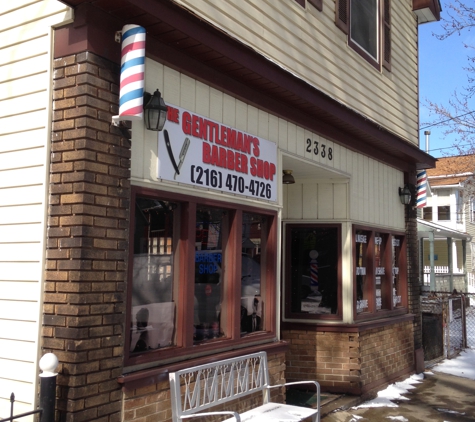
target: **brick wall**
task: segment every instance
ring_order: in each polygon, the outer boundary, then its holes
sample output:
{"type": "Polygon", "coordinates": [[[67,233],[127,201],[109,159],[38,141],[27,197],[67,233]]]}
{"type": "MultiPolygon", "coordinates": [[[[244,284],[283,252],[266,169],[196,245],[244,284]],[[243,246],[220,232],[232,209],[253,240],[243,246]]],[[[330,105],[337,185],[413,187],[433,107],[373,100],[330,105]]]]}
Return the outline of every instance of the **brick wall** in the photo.
{"type": "Polygon", "coordinates": [[[367,391],[375,387],[382,382],[384,383],[393,380],[403,374],[414,371],[414,353],[413,326],[412,322],[406,322],[397,324],[390,326],[376,328],[360,333],[359,339],[360,347],[361,371],[360,380],[363,392],[367,391]]]}
{"type": "MultiPolygon", "coordinates": [[[[414,322],[414,341],[415,349],[422,349],[422,317],[420,307],[420,273],[419,269],[420,265],[419,258],[419,242],[417,232],[417,209],[406,205],[405,215],[406,227],[407,251],[408,281],[408,306],[409,312],[416,315],[414,322]]],[[[413,196],[417,193],[413,190],[413,196]]],[[[415,184],[415,180],[410,181],[415,184]]]]}
{"type": "Polygon", "coordinates": [[[119,68],[93,54],[87,52],[54,60],[53,116],[51,148],[50,189],[48,217],[46,275],[46,292],[44,300],[43,352],[55,352],[60,362],[58,382],[59,412],[57,419],[67,421],[120,421],[122,394],[116,379],[122,372],[124,316],[130,186],[130,141],[121,136],[121,132],[110,124],[112,115],[118,114],[118,94],[119,68]]]}
{"type": "Polygon", "coordinates": [[[353,394],[362,394],[399,376],[403,373],[409,373],[414,369],[413,338],[413,322],[404,322],[383,327],[375,328],[357,333],[343,333],[308,330],[282,330],[282,338],[290,343],[290,348],[286,358],[287,365],[286,376],[288,381],[294,381],[316,379],[321,385],[322,391],[335,392],[345,392],[353,394]]]}
{"type": "MultiPolygon", "coordinates": [[[[156,421],[171,422],[172,418],[169,385],[168,380],[145,387],[131,390],[124,392],[124,422],[131,422],[156,421]]],[[[268,354],[268,364],[270,380],[270,384],[273,385],[285,382],[285,353],[268,354]]],[[[262,403],[262,393],[257,393],[239,401],[229,402],[222,406],[209,409],[213,411],[220,410],[236,410],[242,412],[258,405],[262,403]]],[[[278,402],[284,402],[284,397],[285,393],[283,388],[276,388],[271,390],[271,400],[278,402]]],[[[209,416],[206,421],[214,421],[209,416]]],[[[219,417],[216,421],[221,421],[223,417],[219,417]]]]}

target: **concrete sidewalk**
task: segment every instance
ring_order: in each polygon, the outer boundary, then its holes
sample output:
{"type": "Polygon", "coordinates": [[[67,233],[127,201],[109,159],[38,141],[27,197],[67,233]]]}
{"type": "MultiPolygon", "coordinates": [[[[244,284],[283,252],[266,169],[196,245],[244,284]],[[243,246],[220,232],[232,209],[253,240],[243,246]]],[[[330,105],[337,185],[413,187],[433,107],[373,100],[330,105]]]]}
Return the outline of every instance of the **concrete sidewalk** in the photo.
{"type": "Polygon", "coordinates": [[[398,400],[393,402],[399,406],[393,408],[389,407],[353,409],[362,401],[357,397],[345,396],[323,402],[321,420],[325,422],[360,422],[368,421],[377,422],[381,421],[416,422],[450,422],[475,421],[475,380],[459,377],[429,370],[424,375],[424,380],[418,384],[414,384],[414,389],[403,395],[410,400],[398,400]]]}

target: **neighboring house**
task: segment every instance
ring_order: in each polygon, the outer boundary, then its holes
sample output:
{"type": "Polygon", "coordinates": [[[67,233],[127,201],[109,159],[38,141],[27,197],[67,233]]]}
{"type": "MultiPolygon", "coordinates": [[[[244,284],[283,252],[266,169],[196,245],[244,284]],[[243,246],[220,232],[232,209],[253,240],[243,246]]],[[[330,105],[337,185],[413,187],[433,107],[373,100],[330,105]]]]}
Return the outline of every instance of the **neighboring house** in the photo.
{"type": "MultiPolygon", "coordinates": [[[[400,203],[398,188],[415,182],[416,169],[433,167],[436,159],[418,149],[418,23],[439,19],[440,7],[438,0],[413,1],[299,0],[264,2],[257,0],[124,0],[113,2],[98,0],[28,0],[0,5],[0,48],[10,53],[1,57],[0,86],[0,418],[8,414],[10,393],[17,393],[19,413],[36,406],[38,359],[48,351],[59,356],[57,420],[171,420],[168,373],[177,369],[261,350],[267,351],[273,381],[318,379],[324,391],[362,394],[417,370],[423,365],[419,294],[419,272],[416,210],[400,203]],[[145,51],[144,91],[159,91],[168,107],[168,119],[162,132],[147,131],[142,120],[111,126],[125,99],[120,72],[120,31],[132,28],[147,37],[136,44],[145,51]]],[[[275,391],[278,400],[283,400],[284,391],[275,391]]]]}
{"type": "Polygon", "coordinates": [[[17,402],[15,409],[18,413],[30,411],[37,398],[39,352],[43,344],[41,329],[45,289],[44,272],[46,249],[47,214],[50,176],[51,137],[53,40],[54,28],[72,22],[72,10],[62,3],[52,0],[42,1],[18,0],[1,2],[0,7],[0,418],[9,416],[9,396],[14,391],[17,402]]]}
{"type": "Polygon", "coordinates": [[[421,218],[418,223],[419,237],[424,240],[421,244],[421,269],[424,273],[424,285],[426,289],[444,291],[451,291],[455,288],[459,291],[467,291],[468,283],[471,278],[474,247],[475,223],[473,216],[474,193],[472,186],[475,160],[472,154],[462,156],[444,157],[438,159],[435,168],[427,170],[427,177],[430,188],[427,198],[427,205],[421,209],[421,218]]]}

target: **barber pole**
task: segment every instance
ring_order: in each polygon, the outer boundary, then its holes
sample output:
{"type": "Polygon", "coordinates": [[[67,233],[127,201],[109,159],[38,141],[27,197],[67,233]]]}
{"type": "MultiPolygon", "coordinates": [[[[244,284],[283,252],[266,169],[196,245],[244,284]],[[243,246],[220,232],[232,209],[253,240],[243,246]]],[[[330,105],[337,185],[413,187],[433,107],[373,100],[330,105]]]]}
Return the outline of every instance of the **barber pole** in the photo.
{"type": "Polygon", "coordinates": [[[146,33],[145,28],[137,25],[125,25],[122,30],[122,42],[121,65],[119,115],[112,118],[114,124],[122,120],[141,120],[143,116],[144,75],[145,65],[145,43],[146,33]]]}
{"type": "Polygon", "coordinates": [[[310,278],[311,288],[312,292],[317,293],[318,291],[319,284],[318,279],[318,262],[317,260],[318,256],[318,252],[315,250],[311,250],[309,254],[310,259],[311,257],[310,264],[310,278]]]}
{"type": "Polygon", "coordinates": [[[421,208],[426,206],[427,204],[427,177],[426,170],[422,170],[417,173],[417,208],[421,208]]]}

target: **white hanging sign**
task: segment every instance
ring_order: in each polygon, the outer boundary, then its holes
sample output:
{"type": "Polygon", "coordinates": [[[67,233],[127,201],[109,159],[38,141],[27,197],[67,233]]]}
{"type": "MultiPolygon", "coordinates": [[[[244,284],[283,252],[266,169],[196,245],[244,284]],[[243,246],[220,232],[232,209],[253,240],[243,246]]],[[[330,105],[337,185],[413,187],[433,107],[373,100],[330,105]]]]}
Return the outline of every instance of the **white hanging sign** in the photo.
{"type": "Polygon", "coordinates": [[[169,108],[164,129],[158,134],[158,177],[162,179],[249,197],[260,200],[277,201],[277,147],[275,143],[255,136],[225,125],[181,108],[167,104],[169,108]]]}

